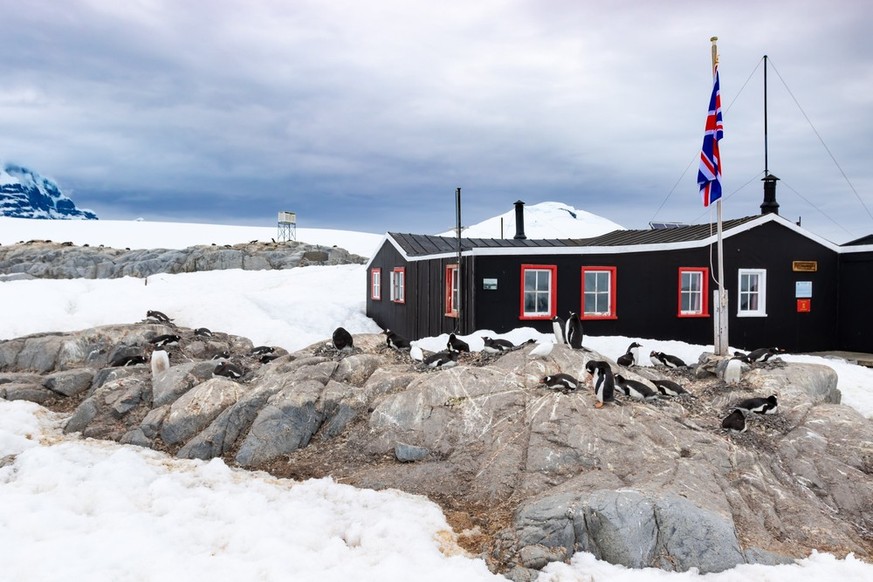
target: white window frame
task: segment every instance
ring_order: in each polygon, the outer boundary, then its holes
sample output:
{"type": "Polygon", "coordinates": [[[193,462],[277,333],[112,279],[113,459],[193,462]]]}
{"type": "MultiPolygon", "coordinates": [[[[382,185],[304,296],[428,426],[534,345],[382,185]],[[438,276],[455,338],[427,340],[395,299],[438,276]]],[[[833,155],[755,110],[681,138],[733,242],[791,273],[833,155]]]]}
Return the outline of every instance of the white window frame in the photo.
{"type": "Polygon", "coordinates": [[[397,303],[405,303],[405,268],[399,267],[391,270],[390,281],[391,284],[390,289],[391,301],[397,303]]]}
{"type": "Polygon", "coordinates": [[[381,287],[381,268],[373,268],[371,271],[371,300],[382,300],[381,287]]]}
{"type": "Polygon", "coordinates": [[[766,308],[766,275],[767,273],[765,269],[738,269],[737,302],[737,317],[767,317],[766,308]],[[758,288],[754,291],[743,291],[743,281],[744,277],[752,277],[754,276],[758,278],[758,288]],[[744,295],[752,296],[757,295],[758,300],[756,309],[743,308],[743,299],[744,295]]]}
{"type": "Polygon", "coordinates": [[[523,264],[521,268],[521,295],[520,318],[524,320],[541,319],[551,319],[555,316],[557,266],[553,265],[539,265],[523,264]],[[533,288],[528,288],[526,284],[527,273],[533,273],[535,279],[533,288]],[[534,310],[529,312],[526,308],[527,303],[526,297],[533,297],[534,310]],[[540,302],[539,298],[546,298],[545,311],[536,309],[540,302]],[[544,287],[539,285],[545,283],[544,287]]]}

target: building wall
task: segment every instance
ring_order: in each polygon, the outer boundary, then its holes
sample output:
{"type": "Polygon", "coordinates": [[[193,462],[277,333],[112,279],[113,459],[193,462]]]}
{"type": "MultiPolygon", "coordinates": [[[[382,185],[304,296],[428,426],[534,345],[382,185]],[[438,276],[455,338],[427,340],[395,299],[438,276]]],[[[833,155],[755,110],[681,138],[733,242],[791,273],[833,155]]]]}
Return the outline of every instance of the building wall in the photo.
{"type": "Polygon", "coordinates": [[[457,264],[457,258],[438,259],[407,262],[391,243],[386,241],[374,256],[367,273],[366,314],[384,329],[388,328],[411,340],[454,332],[465,334],[472,330],[471,326],[473,310],[468,284],[463,281],[471,281],[469,258],[463,258],[462,285],[467,295],[462,297],[461,310],[462,324],[457,317],[450,317],[445,314],[446,307],[445,302],[446,284],[445,269],[448,264],[457,264]],[[404,267],[406,284],[405,303],[393,303],[390,298],[390,272],[397,267],[404,267]],[[376,268],[381,268],[382,288],[382,300],[372,300],[370,291],[371,271],[376,268]]]}
{"type": "MultiPolygon", "coordinates": [[[[523,319],[520,314],[522,264],[553,265],[557,267],[557,314],[565,319],[571,311],[580,312],[582,285],[580,268],[584,266],[616,267],[616,319],[582,320],[586,336],[619,335],[667,340],[672,339],[705,345],[713,343],[714,291],[718,288],[712,278],[718,274],[711,269],[708,317],[678,317],[679,267],[709,268],[716,263],[716,246],[695,249],[607,254],[520,256],[480,256],[464,258],[463,284],[466,294],[462,306],[463,326],[454,318],[445,317],[445,265],[457,259],[438,259],[406,263],[390,243],[385,242],[370,265],[382,269],[383,301],[367,300],[367,314],[384,328],[388,327],[411,339],[457,331],[464,334],[487,328],[501,334],[517,327],[531,327],[547,334],[552,328],[551,321],[523,319]],[[406,304],[394,304],[389,299],[390,271],[398,265],[406,268],[406,304]]],[[[845,290],[840,294],[838,253],[773,221],[724,240],[726,284],[729,297],[729,345],[746,350],[775,345],[793,351],[818,351],[864,345],[861,325],[849,316],[838,319],[840,301],[847,301],[859,313],[871,313],[860,293],[845,290]],[[767,270],[766,317],[737,317],[739,268],[767,270]],[[810,312],[798,312],[796,292],[798,282],[811,284],[810,312]],[[792,261],[815,262],[815,272],[793,271],[792,261]],[[837,333],[841,324],[846,333],[837,333]]],[[[873,277],[869,271],[873,262],[869,257],[855,277],[873,277]]]]}
{"type": "Polygon", "coordinates": [[[839,321],[839,347],[843,350],[873,353],[873,304],[871,289],[873,289],[873,252],[845,253],[840,256],[839,321]]]}

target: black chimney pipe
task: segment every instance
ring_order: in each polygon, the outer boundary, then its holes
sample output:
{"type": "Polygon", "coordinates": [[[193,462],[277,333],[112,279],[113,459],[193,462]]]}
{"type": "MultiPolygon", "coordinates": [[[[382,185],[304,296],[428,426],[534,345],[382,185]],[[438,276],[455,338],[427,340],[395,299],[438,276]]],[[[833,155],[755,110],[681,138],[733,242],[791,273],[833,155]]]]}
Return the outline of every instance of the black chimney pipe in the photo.
{"type": "Polygon", "coordinates": [[[526,239],[524,228],[524,201],[519,200],[514,203],[515,207],[516,233],[513,239],[526,239]]]}
{"type": "Polygon", "coordinates": [[[779,205],[776,199],[776,181],[780,180],[774,175],[767,173],[762,180],[764,183],[764,200],[760,207],[762,216],[764,214],[772,213],[779,214],[779,205]]]}

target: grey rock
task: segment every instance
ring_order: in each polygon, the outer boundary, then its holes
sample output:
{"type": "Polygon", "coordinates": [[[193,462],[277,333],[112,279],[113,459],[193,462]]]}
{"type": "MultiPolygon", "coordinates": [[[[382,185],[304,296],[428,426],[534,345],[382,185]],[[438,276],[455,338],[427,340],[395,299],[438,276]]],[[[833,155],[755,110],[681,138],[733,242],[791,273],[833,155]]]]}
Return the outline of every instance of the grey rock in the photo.
{"type": "Polygon", "coordinates": [[[171,367],[165,371],[152,377],[152,390],[153,406],[158,407],[172,403],[182,395],[189,391],[192,387],[212,378],[217,362],[209,361],[205,362],[190,362],[171,367]]]}
{"type": "Polygon", "coordinates": [[[426,458],[430,452],[427,448],[411,445],[404,443],[398,443],[395,447],[394,453],[397,460],[401,462],[413,462],[422,460],[426,458]]]}
{"type": "Polygon", "coordinates": [[[85,399],[75,410],[65,425],[63,430],[64,434],[83,432],[93,420],[97,417],[98,411],[98,407],[96,403],[93,399],[85,399]]]}
{"type": "Polygon", "coordinates": [[[244,467],[248,467],[268,462],[275,459],[281,455],[290,453],[308,444],[312,436],[318,429],[324,417],[316,406],[324,386],[320,382],[313,380],[306,380],[283,389],[272,396],[258,414],[248,434],[243,441],[235,460],[244,467]]]}
{"type": "Polygon", "coordinates": [[[54,373],[45,377],[44,384],[47,388],[55,392],[68,397],[77,395],[89,389],[95,374],[91,370],[85,369],[73,369],[54,373]]]}
{"type": "Polygon", "coordinates": [[[205,428],[227,407],[236,402],[244,390],[242,386],[235,382],[222,377],[216,377],[200,384],[181,396],[170,405],[170,409],[161,426],[160,435],[164,443],[171,445],[185,442],[205,428]]]}
{"type": "Polygon", "coordinates": [[[36,384],[11,382],[0,385],[0,396],[10,401],[17,400],[23,400],[43,404],[56,394],[40,385],[36,384]]]}

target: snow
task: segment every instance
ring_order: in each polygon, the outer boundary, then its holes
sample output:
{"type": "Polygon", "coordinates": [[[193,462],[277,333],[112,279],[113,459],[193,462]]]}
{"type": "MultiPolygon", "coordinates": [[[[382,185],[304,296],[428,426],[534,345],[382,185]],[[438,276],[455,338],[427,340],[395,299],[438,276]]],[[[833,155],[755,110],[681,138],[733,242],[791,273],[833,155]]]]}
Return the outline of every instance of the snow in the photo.
{"type": "MultiPolygon", "coordinates": [[[[62,434],[64,417],[29,402],[0,402],[0,579],[40,582],[65,578],[97,581],[191,579],[235,582],[251,580],[368,580],[481,581],[503,579],[490,573],[482,560],[468,556],[453,543],[453,535],[438,507],[425,498],[399,492],[359,489],[324,479],[297,482],[227,467],[220,459],[207,462],[174,459],[156,451],[62,434]]],[[[365,272],[361,265],[256,272],[239,270],[175,275],[156,275],[148,279],[0,281],[0,340],[30,334],[140,321],[148,308],[163,311],[186,327],[205,327],[249,337],[255,344],[279,345],[291,351],[328,338],[338,324],[355,333],[380,331],[364,314],[365,272]]],[[[740,566],[720,574],[670,573],[652,569],[631,570],[595,560],[591,554],[577,553],[569,564],[550,563],[540,575],[539,582],[693,580],[719,582],[840,578],[844,582],[873,580],[873,566],[853,558],[815,552],[805,559],[781,566],[740,566]]],[[[0,219],[0,244],[38,238],[122,247],[161,244],[166,249],[202,243],[244,242],[256,238],[250,228],[139,222],[0,219]]],[[[785,360],[824,363],[838,370],[844,402],[873,419],[873,371],[841,361],[807,356],[785,356],[785,360]]],[[[708,346],[619,337],[586,337],[585,345],[615,359],[635,339],[643,345],[643,355],[656,348],[692,362],[708,346]]],[[[320,230],[321,242],[353,250],[356,245],[377,245],[381,236],[320,230]]],[[[481,348],[483,334],[518,342],[533,338],[546,342],[552,338],[527,327],[503,335],[484,330],[463,337],[474,349],[481,348]]],[[[425,350],[442,349],[447,338],[443,336],[418,341],[425,350]]]]}
{"type": "MultiPolygon", "coordinates": [[[[582,238],[598,236],[616,230],[625,230],[622,226],[610,220],[559,202],[542,202],[524,207],[524,226],[525,236],[529,239],[582,238]]],[[[512,238],[516,235],[515,209],[463,229],[463,237],[471,238],[512,238]],[[501,218],[503,225],[501,237],[501,218]]],[[[455,230],[443,232],[441,236],[456,236],[455,230]]]]}

